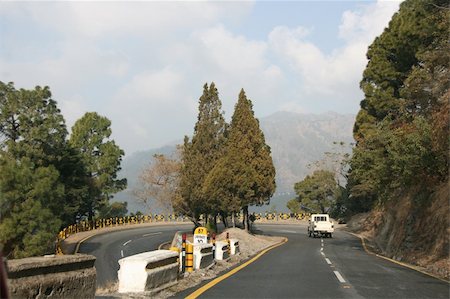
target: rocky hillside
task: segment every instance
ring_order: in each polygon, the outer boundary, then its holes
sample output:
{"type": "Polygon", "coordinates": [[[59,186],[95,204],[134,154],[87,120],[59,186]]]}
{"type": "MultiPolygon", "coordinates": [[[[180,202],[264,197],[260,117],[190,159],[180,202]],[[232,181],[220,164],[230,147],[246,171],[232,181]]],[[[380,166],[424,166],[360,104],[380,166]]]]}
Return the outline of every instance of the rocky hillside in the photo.
{"type": "Polygon", "coordinates": [[[391,202],[384,206],[375,209],[367,213],[355,215],[347,225],[348,229],[363,236],[373,251],[397,260],[412,264],[420,267],[427,272],[448,280],[450,279],[450,265],[449,254],[450,246],[448,237],[450,233],[449,202],[449,188],[446,182],[434,190],[427,205],[418,206],[414,199],[414,192],[404,195],[395,203],[391,202]]]}
{"type": "MultiPolygon", "coordinates": [[[[293,195],[293,187],[294,183],[301,180],[311,171],[308,165],[322,158],[325,152],[333,150],[333,141],[352,142],[352,130],[355,116],[348,114],[344,115],[331,112],[319,115],[309,114],[301,114],[289,112],[278,112],[267,117],[260,119],[260,125],[265,134],[266,142],[272,147],[272,154],[277,173],[277,192],[270,205],[275,205],[278,211],[287,211],[285,204],[293,195]]],[[[115,200],[128,202],[128,209],[133,212],[137,210],[146,211],[143,207],[136,203],[131,192],[143,167],[147,166],[154,153],[169,154],[175,150],[175,144],[157,149],[135,153],[125,158],[122,165],[121,177],[127,177],[129,188],[115,196],[115,200]]],[[[264,211],[270,207],[262,207],[264,211]]]]}

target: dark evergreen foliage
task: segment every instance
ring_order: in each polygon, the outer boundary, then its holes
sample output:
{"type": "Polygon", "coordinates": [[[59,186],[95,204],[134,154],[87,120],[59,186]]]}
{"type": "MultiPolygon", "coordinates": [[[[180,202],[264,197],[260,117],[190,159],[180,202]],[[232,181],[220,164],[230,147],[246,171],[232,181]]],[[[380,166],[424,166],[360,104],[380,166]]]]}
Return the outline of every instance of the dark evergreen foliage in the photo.
{"type": "MultiPolygon", "coordinates": [[[[29,90],[15,88],[13,83],[0,83],[0,242],[4,247],[4,252],[11,258],[31,256],[54,252],[54,244],[58,231],[63,227],[72,223],[89,212],[90,197],[97,186],[93,184],[88,173],[89,166],[83,159],[82,153],[68,143],[65,121],[48,87],[39,87],[29,90]]],[[[102,160],[111,160],[111,150],[104,150],[102,160]]]]}
{"type": "MultiPolygon", "coordinates": [[[[369,211],[376,203],[380,204],[388,200],[394,200],[402,193],[414,189],[416,194],[429,194],[433,187],[448,179],[448,109],[450,80],[449,71],[450,50],[448,40],[449,16],[448,1],[434,0],[407,0],[401,4],[399,12],[394,15],[387,29],[370,46],[367,54],[369,62],[364,72],[361,87],[365,95],[354,128],[354,136],[357,142],[350,164],[351,168],[348,185],[350,192],[349,205],[354,212],[369,211]]],[[[424,199],[428,196],[418,196],[424,199]]]]}

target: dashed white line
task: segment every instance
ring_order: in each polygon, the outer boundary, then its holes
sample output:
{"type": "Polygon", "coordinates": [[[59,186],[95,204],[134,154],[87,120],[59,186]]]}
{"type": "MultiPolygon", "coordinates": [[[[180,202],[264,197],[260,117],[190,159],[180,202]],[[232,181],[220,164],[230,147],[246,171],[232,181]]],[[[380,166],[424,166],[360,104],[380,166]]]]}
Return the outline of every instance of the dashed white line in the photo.
{"type": "Polygon", "coordinates": [[[346,282],[342,276],[338,271],[333,271],[336,276],[341,283],[345,283],[346,282]]]}
{"type": "Polygon", "coordinates": [[[129,240],[122,245],[125,246],[131,242],[133,240],[129,240]]]}
{"type": "Polygon", "coordinates": [[[121,250],[121,257],[123,258],[124,257],[123,250],[121,250]]]}
{"type": "Polygon", "coordinates": [[[143,237],[151,236],[156,235],[162,234],[162,232],[156,232],[152,233],[144,234],[143,237]]]}
{"type": "Polygon", "coordinates": [[[322,253],[323,249],[323,248],[321,248],[320,250],[322,253]]]}
{"type": "Polygon", "coordinates": [[[330,260],[327,258],[325,258],[325,259],[327,263],[327,264],[331,265],[332,264],[330,260]]]}
{"type": "Polygon", "coordinates": [[[321,251],[322,256],[326,257],[325,256],[325,254],[321,251]]]}

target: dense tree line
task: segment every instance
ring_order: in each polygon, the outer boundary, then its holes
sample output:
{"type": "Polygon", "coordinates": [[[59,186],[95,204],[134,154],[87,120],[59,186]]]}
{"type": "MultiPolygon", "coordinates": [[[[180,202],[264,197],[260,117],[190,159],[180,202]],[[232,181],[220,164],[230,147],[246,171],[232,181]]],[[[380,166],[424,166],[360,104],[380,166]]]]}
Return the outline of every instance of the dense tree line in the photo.
{"type": "Polygon", "coordinates": [[[109,138],[111,133],[110,121],[96,113],[88,113],[75,123],[69,138],[64,119],[48,87],[39,87],[29,90],[15,88],[13,83],[0,83],[0,242],[6,255],[11,258],[16,258],[37,255],[52,251],[57,233],[62,227],[74,223],[83,217],[93,218],[98,210],[109,205],[108,201],[113,193],[125,188],[126,180],[117,180],[116,176],[124,152],[109,138]]]}
{"type": "Polygon", "coordinates": [[[351,160],[348,187],[348,197],[341,202],[351,213],[367,211],[384,202],[394,200],[406,192],[412,193],[417,203],[425,205],[433,188],[447,180],[449,165],[448,160],[449,138],[448,140],[450,82],[449,65],[450,52],[448,40],[450,24],[448,1],[434,0],[407,0],[401,4],[399,12],[394,15],[388,27],[370,46],[367,55],[369,62],[363,74],[361,85],[364,95],[354,128],[354,137],[357,143],[351,160]]]}
{"type": "Polygon", "coordinates": [[[337,175],[335,186],[330,189],[332,173],[315,173],[295,185],[298,200],[305,206],[317,211],[326,211],[320,205],[324,198],[313,194],[328,191],[328,197],[331,201],[326,203],[327,210],[335,217],[349,216],[355,213],[369,211],[377,205],[400,198],[405,193],[411,194],[418,205],[426,204],[434,188],[448,180],[449,119],[450,81],[449,67],[450,51],[448,40],[450,13],[448,1],[438,0],[405,0],[383,33],[374,40],[367,52],[368,61],[360,86],[364,93],[364,98],[354,126],[354,138],[356,142],[351,159],[345,158],[348,170],[339,175],[347,185],[340,183],[337,175]]]}
{"type": "Polygon", "coordinates": [[[208,226],[215,228],[218,216],[222,217],[224,223],[228,226],[227,219],[230,215],[234,224],[234,214],[242,210],[244,215],[244,228],[249,229],[248,206],[267,204],[275,190],[275,169],[273,165],[270,148],[265,142],[264,136],[254,115],[252,103],[241,89],[230,125],[224,118],[218,91],[214,83],[204,85],[203,93],[199,100],[199,111],[192,138],[185,137],[184,144],[179,147],[179,159],[166,157],[162,155],[155,155],[149,167],[144,169],[140,177],[141,186],[134,191],[135,195],[140,202],[148,203],[154,200],[161,206],[169,204],[174,211],[187,216],[199,227],[200,216],[204,216],[208,226]]]}

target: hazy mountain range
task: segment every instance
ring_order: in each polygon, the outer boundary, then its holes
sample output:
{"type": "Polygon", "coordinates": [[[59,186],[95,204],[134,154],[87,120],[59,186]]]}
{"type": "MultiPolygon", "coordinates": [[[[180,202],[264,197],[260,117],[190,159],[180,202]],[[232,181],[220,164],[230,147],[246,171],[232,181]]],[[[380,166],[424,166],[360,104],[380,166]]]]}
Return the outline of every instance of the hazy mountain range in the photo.
{"type": "MultiPolygon", "coordinates": [[[[279,211],[287,211],[286,201],[294,197],[293,185],[302,179],[312,171],[308,165],[323,158],[325,152],[333,150],[333,141],[342,141],[348,144],[353,141],[352,132],[355,116],[351,114],[339,114],[332,112],[321,114],[302,114],[290,112],[278,112],[260,119],[260,125],[265,134],[266,142],[272,149],[272,154],[277,174],[277,191],[270,205],[275,207],[279,211]]],[[[161,148],[138,152],[126,157],[123,161],[120,176],[128,178],[128,189],[115,195],[114,201],[127,201],[129,212],[139,211],[146,212],[144,207],[136,202],[131,192],[138,182],[138,177],[142,169],[150,164],[151,157],[155,154],[171,154],[177,145],[173,144],[161,148]]],[[[260,211],[269,210],[270,207],[265,206],[255,210],[260,211]]]]}

